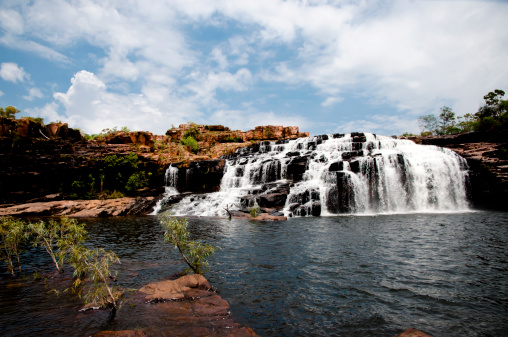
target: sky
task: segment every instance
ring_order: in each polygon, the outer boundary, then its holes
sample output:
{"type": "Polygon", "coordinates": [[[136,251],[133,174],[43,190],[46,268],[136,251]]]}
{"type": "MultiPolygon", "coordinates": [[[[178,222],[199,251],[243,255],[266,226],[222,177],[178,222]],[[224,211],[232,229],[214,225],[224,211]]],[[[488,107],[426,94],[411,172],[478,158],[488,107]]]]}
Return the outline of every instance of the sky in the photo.
{"type": "Polygon", "coordinates": [[[97,133],[106,128],[123,127],[163,134],[171,127],[191,121],[199,124],[224,125],[234,130],[248,130],[260,125],[296,126],[312,135],[354,132],[368,132],[385,135],[399,135],[405,132],[419,133],[418,116],[439,113],[440,106],[450,106],[458,116],[475,112],[484,103],[483,96],[494,89],[508,90],[508,1],[310,0],[166,0],[0,0],[0,107],[13,106],[21,110],[20,116],[43,117],[45,122],[62,121],[87,133],[97,133]]]}

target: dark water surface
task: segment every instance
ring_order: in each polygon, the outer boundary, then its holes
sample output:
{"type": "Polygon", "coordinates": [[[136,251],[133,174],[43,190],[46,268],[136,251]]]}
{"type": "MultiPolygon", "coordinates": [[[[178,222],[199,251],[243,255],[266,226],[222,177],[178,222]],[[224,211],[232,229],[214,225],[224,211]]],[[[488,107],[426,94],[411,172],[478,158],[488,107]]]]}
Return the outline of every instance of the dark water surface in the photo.
{"type": "MultiPolygon", "coordinates": [[[[193,236],[224,248],[211,260],[211,270],[205,275],[223,298],[230,303],[233,315],[239,322],[249,324],[260,336],[392,336],[410,327],[415,327],[434,336],[508,336],[508,213],[488,212],[455,214],[427,214],[298,218],[279,223],[203,218],[188,219],[193,236]]],[[[47,293],[52,289],[64,289],[69,280],[34,280],[31,275],[36,271],[42,273],[52,271],[50,259],[40,251],[31,249],[22,256],[25,263],[24,277],[11,278],[2,266],[0,277],[0,324],[2,336],[86,336],[102,330],[140,329],[164,324],[164,317],[158,317],[152,306],[135,305],[127,300],[113,319],[106,312],[78,313],[79,300],[75,295],[47,293]]],[[[113,250],[120,258],[118,282],[122,287],[137,289],[146,283],[161,280],[185,268],[174,249],[162,241],[162,233],[155,216],[86,220],[91,244],[113,250]]]]}

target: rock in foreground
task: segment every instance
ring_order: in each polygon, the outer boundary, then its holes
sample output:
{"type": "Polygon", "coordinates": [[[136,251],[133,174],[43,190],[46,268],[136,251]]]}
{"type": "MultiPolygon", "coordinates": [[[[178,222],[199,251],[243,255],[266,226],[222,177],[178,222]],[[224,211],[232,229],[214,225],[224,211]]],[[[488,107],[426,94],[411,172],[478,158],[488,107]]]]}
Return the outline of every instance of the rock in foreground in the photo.
{"type": "Polygon", "coordinates": [[[202,275],[185,275],[177,280],[167,280],[151,283],[139,289],[139,295],[143,297],[143,304],[147,312],[146,327],[141,326],[140,330],[108,331],[99,332],[93,337],[124,336],[140,337],[161,336],[258,336],[252,329],[235,322],[230,315],[229,304],[213,291],[208,282],[202,275]],[[155,318],[159,319],[163,318],[163,324],[150,324],[155,318]]]}
{"type": "Polygon", "coordinates": [[[148,214],[153,208],[156,201],[154,197],[138,197],[134,198],[122,198],[103,200],[68,200],[30,203],[0,208],[0,216],[8,215],[23,216],[58,216],[81,217],[104,217],[113,216],[136,215],[148,214]]]}

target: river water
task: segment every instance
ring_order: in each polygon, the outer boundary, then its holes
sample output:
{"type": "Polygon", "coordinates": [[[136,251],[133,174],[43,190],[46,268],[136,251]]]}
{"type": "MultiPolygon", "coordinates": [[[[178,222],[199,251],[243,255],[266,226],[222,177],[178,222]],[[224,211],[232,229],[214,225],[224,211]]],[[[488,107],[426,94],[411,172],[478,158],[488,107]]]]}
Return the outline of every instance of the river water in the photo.
{"type": "MultiPolygon", "coordinates": [[[[229,302],[235,320],[250,325],[260,336],[392,336],[410,327],[415,327],[434,336],[508,336],[508,213],[477,211],[478,212],[294,218],[284,222],[264,222],[210,218],[188,218],[193,237],[224,248],[211,260],[211,269],[205,275],[223,298],[229,302]]],[[[25,264],[23,277],[11,278],[3,268],[0,277],[0,324],[3,336],[86,336],[102,330],[143,329],[148,322],[142,306],[124,304],[113,319],[105,313],[78,313],[79,299],[74,295],[48,293],[52,289],[63,289],[66,281],[34,280],[31,275],[36,271],[42,273],[51,271],[51,260],[41,252],[31,248],[21,256],[25,264]]],[[[91,244],[114,250],[123,262],[119,266],[118,285],[136,290],[146,283],[160,280],[185,269],[174,249],[162,241],[162,232],[155,216],[85,220],[91,244]]],[[[152,325],[164,324],[164,317],[150,319],[152,325]]]]}

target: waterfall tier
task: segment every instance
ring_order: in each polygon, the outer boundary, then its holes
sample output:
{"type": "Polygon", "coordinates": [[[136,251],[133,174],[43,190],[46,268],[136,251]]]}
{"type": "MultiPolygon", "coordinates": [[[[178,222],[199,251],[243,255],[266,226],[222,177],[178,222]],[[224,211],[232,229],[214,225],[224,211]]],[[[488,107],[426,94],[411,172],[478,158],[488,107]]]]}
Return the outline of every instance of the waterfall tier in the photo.
{"type": "MultiPolygon", "coordinates": [[[[468,168],[465,160],[450,150],[434,146],[418,145],[408,140],[401,140],[365,133],[327,135],[272,142],[262,142],[246,148],[241,148],[226,158],[219,192],[187,196],[171,208],[174,215],[225,216],[225,209],[245,211],[256,204],[268,212],[282,211],[286,216],[318,216],[340,214],[363,214],[468,211],[467,190],[468,168]]],[[[175,167],[169,167],[167,184],[175,188],[179,186],[178,179],[188,179],[189,169],[179,173],[175,167]]]]}

